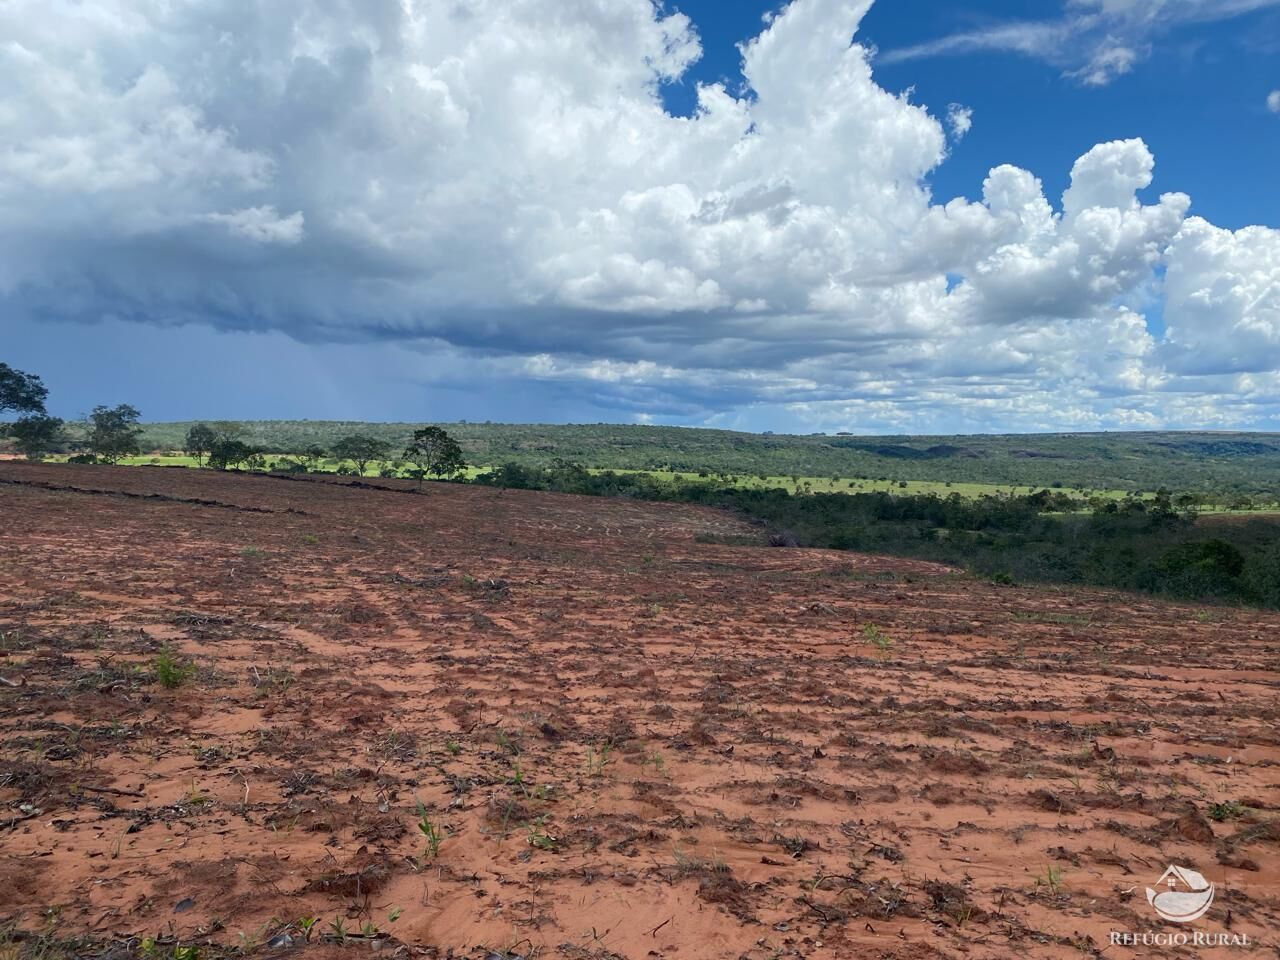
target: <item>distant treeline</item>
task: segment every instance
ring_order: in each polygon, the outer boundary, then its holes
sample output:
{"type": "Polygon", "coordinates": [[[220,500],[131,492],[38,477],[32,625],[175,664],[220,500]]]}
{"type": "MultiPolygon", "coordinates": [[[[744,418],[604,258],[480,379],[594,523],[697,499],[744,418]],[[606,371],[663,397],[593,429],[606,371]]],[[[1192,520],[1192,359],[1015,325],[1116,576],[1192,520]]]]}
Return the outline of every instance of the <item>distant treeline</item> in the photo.
{"type": "Polygon", "coordinates": [[[730,509],[759,525],[773,544],[859,550],[928,559],[964,567],[1002,582],[1031,581],[1118,587],[1188,600],[1238,602],[1280,608],[1280,524],[1271,519],[1199,521],[1189,509],[1211,498],[1218,503],[1255,491],[1274,500],[1280,477],[1280,438],[1273,435],[1160,433],[939,438],[781,437],[665,427],[472,425],[354,424],[296,421],[141,424],[139,410],[127,404],[96,407],[81,423],[68,423],[46,413],[47,390],[40,377],[0,363],[0,415],[17,415],[0,434],[32,460],[65,451],[73,461],[115,463],[148,450],[184,450],[200,464],[220,469],[314,471],[336,459],[339,471],[363,476],[371,466],[387,477],[459,478],[469,463],[499,464],[473,481],[506,487],[696,503],[730,509]],[[882,493],[792,493],[779,488],[745,489],[710,477],[720,475],[860,477],[1038,485],[1038,493],[970,497],[882,493]],[[1088,514],[1066,490],[1084,493],[1091,489],[1156,489],[1155,496],[1091,501],[1088,514]],[[691,481],[616,470],[702,473],[708,480],[691,481]]]}
{"type": "Polygon", "coordinates": [[[981,496],[891,495],[886,493],[792,494],[780,489],[750,490],[706,482],[660,480],[644,474],[592,473],[577,464],[561,461],[545,468],[508,464],[481,475],[475,482],[504,487],[694,503],[732,510],[761,527],[761,538],[775,545],[847,549],[924,559],[955,565],[1000,582],[1043,582],[1111,587],[1197,602],[1229,602],[1280,608],[1280,523],[1266,518],[1206,521],[1176,508],[1172,497],[1162,490],[1153,499],[1125,498],[1088,514],[1071,513],[1079,504],[1064,494],[1046,490],[1023,496],[981,496]]]}
{"type": "MultiPolygon", "coordinates": [[[[556,425],[478,423],[439,424],[458,441],[469,463],[491,466],[509,462],[527,466],[548,466],[559,458],[594,468],[766,476],[827,477],[993,484],[1087,490],[1154,491],[1159,488],[1204,493],[1222,499],[1237,493],[1274,499],[1280,491],[1280,434],[1179,432],[948,436],[769,435],[697,428],[604,424],[556,425]]],[[[294,453],[350,435],[369,436],[401,450],[421,423],[370,423],[327,421],[240,421],[231,425],[244,443],[272,453],[294,453]]],[[[193,422],[143,424],[143,448],[150,450],[180,450],[193,422]]]]}

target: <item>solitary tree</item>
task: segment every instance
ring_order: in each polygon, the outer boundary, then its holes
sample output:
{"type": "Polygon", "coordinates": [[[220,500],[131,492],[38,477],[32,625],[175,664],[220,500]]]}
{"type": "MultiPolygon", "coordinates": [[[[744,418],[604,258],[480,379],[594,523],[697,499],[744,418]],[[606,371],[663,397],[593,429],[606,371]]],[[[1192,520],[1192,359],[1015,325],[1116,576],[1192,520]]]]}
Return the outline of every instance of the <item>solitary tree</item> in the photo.
{"type": "Polygon", "coordinates": [[[341,439],[334,444],[332,450],[333,455],[342,460],[350,460],[355,463],[358,474],[364,476],[367,465],[372,461],[385,458],[390,449],[389,444],[379,439],[363,435],[351,435],[341,439]]]}
{"type": "Polygon", "coordinates": [[[208,450],[207,463],[212,469],[227,470],[247,464],[252,467],[254,457],[259,456],[259,451],[240,440],[230,437],[216,435],[208,450]]]}
{"type": "Polygon", "coordinates": [[[0,413],[10,410],[22,413],[45,413],[44,401],[49,393],[39,377],[15,369],[4,363],[0,363],[0,413]]]}
{"type": "Polygon", "coordinates": [[[63,420],[43,413],[35,413],[20,418],[9,429],[10,434],[14,439],[19,450],[30,459],[37,460],[42,459],[62,438],[63,420]]]}
{"type": "Polygon", "coordinates": [[[184,445],[184,452],[196,459],[198,464],[202,464],[204,460],[218,439],[217,433],[209,426],[203,423],[197,423],[191,427],[187,433],[184,445]]]}
{"type": "Polygon", "coordinates": [[[424,476],[452,476],[462,471],[466,465],[460,445],[441,427],[429,426],[414,432],[412,440],[403,453],[403,458],[415,465],[414,475],[421,481],[424,476]]]}
{"type": "Polygon", "coordinates": [[[89,427],[88,446],[91,451],[105,461],[113,464],[125,456],[141,453],[140,440],[142,429],[137,425],[141,413],[129,404],[122,404],[112,408],[96,406],[89,417],[89,427]]]}

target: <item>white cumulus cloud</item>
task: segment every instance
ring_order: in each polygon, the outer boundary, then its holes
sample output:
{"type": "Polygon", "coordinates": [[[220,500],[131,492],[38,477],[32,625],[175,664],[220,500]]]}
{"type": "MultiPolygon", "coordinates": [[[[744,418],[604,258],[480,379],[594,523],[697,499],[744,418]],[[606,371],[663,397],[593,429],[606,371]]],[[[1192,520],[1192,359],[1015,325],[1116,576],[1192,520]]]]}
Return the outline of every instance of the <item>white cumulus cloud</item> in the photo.
{"type": "Polygon", "coordinates": [[[947,110],[947,123],[951,129],[953,138],[958,141],[964,137],[972,127],[973,109],[958,103],[950,103],[947,110]]]}
{"type": "Polygon", "coordinates": [[[1198,217],[1187,220],[1168,252],[1165,317],[1168,328],[1170,367],[1198,374],[1244,373],[1255,374],[1280,372],[1280,231],[1259,227],[1249,227],[1234,231],[1219,228],[1198,217]]]}
{"type": "Polygon", "coordinates": [[[695,24],[646,0],[290,0],[247,6],[234,0],[11,0],[0,7],[0,66],[7,80],[0,116],[0,307],[42,324],[112,318],[283,333],[304,342],[424,344],[478,376],[583,385],[599,406],[710,421],[758,403],[784,407],[815,424],[890,428],[926,425],[943,408],[966,423],[1028,427],[1154,424],[1221,410],[1222,377],[1250,376],[1230,417],[1263,417],[1275,392],[1276,230],[1228,233],[1187,215],[1187,196],[1137,197],[1155,181],[1154,157],[1140,139],[1099,144],[1076,161],[1066,195],[1049,199],[1034,173],[1004,164],[990,171],[978,201],[933,198],[927,180],[972,120],[958,104],[943,118],[881,88],[856,33],[871,0],[794,0],[742,48],[746,92],[700,85],[693,117],[672,117],[662,107],[660,84],[681,78],[701,53],[695,24]],[[1166,296],[1167,342],[1149,333],[1143,311],[1166,296]]]}

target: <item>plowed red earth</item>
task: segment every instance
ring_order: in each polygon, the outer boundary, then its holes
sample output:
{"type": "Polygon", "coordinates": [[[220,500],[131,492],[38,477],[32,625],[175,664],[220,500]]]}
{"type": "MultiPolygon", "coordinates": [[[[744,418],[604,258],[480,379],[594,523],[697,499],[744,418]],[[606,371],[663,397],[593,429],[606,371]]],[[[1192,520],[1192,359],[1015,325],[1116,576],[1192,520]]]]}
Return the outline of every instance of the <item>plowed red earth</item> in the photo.
{"type": "Polygon", "coordinates": [[[109,943],[156,934],[282,956],[309,951],[468,957],[723,958],[1275,956],[1280,922],[1280,617],[1259,612],[1174,605],[1110,592],[993,586],[931,564],[835,552],[717,544],[753,531],[727,515],[697,508],[459,486],[288,479],[176,469],[1,465],[0,476],[0,914],[24,928],[109,943]],[[1144,892],[1174,863],[1200,872],[1216,886],[1209,913],[1187,926],[1160,921],[1144,892]],[[1111,932],[1248,936],[1251,947],[1113,947],[1111,932]],[[198,669],[172,689],[155,680],[165,647],[198,669]],[[443,835],[434,858],[418,825],[422,814],[443,835]],[[318,917],[308,941],[295,920],[318,917]]]}

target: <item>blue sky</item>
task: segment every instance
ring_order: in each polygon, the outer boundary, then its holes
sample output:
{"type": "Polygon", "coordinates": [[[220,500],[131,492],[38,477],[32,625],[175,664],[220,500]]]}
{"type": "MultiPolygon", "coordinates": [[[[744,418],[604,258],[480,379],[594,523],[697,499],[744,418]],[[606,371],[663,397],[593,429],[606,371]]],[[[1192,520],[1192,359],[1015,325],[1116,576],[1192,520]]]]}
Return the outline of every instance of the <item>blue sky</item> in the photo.
{"type": "Polygon", "coordinates": [[[746,0],[568,0],[521,6],[478,0],[466,18],[444,0],[339,4],[285,0],[245,18],[230,0],[178,5],[163,19],[108,0],[90,17],[73,0],[21,0],[0,12],[0,31],[14,38],[0,65],[16,82],[0,99],[0,135],[20,146],[0,162],[0,359],[45,377],[55,413],[74,417],[99,402],[134,402],[148,419],[250,417],[661,422],[751,429],[923,432],[1182,427],[1280,428],[1280,0],[935,0],[798,0],[791,6],[746,0]]]}
{"type": "MultiPolygon", "coordinates": [[[[1064,69],[1037,57],[1001,50],[961,52],[875,65],[877,82],[892,92],[912,90],[912,98],[941,117],[953,101],[974,109],[974,127],[930,178],[935,197],[978,196],[985,173],[997,163],[1013,163],[1038,173],[1051,200],[1067,188],[1070,163],[1097,142],[1141,136],[1157,158],[1157,181],[1150,191],[1180,190],[1193,196],[1193,210],[1218,225],[1235,228],[1251,224],[1280,225],[1280,188],[1276,183],[1280,154],[1280,123],[1267,123],[1266,95],[1280,85],[1280,4],[1236,17],[1178,24],[1158,33],[1147,57],[1128,74],[1102,86],[1088,86],[1063,77],[1064,69]],[[1233,176],[1222,176],[1222,158],[1231,157],[1233,176]]],[[[888,53],[965,32],[1011,23],[1052,19],[1062,7],[1031,0],[881,0],[863,21],[857,38],[888,53]]],[[[664,98],[674,112],[690,113],[697,82],[743,83],[737,44],[755,35],[764,17],[776,11],[781,4],[756,0],[684,0],[667,5],[692,17],[704,41],[703,57],[680,82],[664,88],[664,98]]]]}

